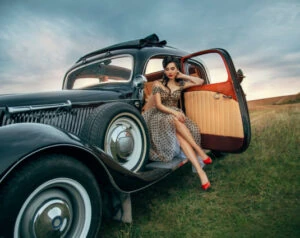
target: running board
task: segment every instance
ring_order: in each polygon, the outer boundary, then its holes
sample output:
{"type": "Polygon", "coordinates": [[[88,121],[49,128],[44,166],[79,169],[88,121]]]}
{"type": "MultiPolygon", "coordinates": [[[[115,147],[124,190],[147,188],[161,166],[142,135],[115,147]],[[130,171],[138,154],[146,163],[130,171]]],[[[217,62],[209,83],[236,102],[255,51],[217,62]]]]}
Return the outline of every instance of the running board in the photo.
{"type": "Polygon", "coordinates": [[[172,161],[167,162],[157,161],[148,163],[145,167],[147,169],[162,169],[175,170],[180,167],[187,163],[188,161],[188,159],[186,158],[175,157],[172,161]]]}

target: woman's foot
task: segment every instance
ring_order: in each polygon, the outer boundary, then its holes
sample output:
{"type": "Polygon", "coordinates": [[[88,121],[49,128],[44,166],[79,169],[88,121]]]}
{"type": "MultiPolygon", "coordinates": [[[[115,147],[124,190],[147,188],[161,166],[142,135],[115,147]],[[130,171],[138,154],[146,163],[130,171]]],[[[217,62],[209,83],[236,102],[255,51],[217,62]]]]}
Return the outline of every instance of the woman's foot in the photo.
{"type": "Polygon", "coordinates": [[[203,160],[204,164],[212,164],[212,159],[209,157],[207,157],[207,158],[203,160]]]}
{"type": "Polygon", "coordinates": [[[208,182],[204,184],[200,187],[205,191],[208,190],[211,186],[210,182],[208,182]]]}

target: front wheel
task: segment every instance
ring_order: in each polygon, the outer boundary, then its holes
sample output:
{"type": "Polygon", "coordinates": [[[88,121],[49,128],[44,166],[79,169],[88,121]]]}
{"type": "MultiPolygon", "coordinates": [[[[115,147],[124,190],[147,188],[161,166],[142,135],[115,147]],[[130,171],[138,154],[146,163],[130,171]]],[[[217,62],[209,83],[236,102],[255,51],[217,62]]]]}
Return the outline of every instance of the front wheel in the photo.
{"type": "Polygon", "coordinates": [[[134,172],[142,170],[147,161],[150,147],[147,127],[145,122],[139,111],[131,105],[124,103],[114,102],[116,103],[111,103],[105,104],[97,108],[89,117],[82,128],[80,133],[80,137],[89,143],[102,149],[114,159],[114,160],[125,168],[134,172]]]}
{"type": "Polygon", "coordinates": [[[13,174],[1,189],[0,206],[1,213],[0,215],[1,227],[0,236],[17,238],[22,237],[26,238],[33,237],[39,238],[56,237],[95,237],[99,229],[101,222],[102,208],[101,195],[96,180],[89,169],[83,164],[77,160],[68,156],[55,154],[41,157],[29,163],[13,174]]]}

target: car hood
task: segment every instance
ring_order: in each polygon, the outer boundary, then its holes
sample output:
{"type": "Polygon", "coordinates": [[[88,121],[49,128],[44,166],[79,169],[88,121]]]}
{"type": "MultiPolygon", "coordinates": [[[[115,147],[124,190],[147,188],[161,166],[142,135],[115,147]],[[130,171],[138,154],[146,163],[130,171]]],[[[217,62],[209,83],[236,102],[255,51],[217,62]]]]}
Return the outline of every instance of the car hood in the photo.
{"type": "Polygon", "coordinates": [[[0,107],[5,107],[20,106],[48,104],[63,103],[70,101],[74,104],[77,103],[83,103],[96,102],[107,101],[126,98],[125,97],[126,94],[128,99],[128,92],[120,91],[113,90],[115,91],[101,89],[103,90],[63,90],[57,91],[36,93],[16,94],[4,95],[0,95],[0,107]]]}

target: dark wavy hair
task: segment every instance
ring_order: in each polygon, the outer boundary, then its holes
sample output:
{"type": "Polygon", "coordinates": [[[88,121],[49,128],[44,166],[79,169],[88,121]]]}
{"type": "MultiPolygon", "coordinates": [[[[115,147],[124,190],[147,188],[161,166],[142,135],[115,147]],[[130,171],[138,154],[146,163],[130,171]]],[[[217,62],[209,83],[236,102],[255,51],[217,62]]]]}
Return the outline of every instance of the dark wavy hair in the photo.
{"type": "MultiPolygon", "coordinates": [[[[163,58],[162,65],[164,69],[165,69],[169,63],[174,63],[176,67],[177,67],[179,71],[181,71],[181,67],[180,62],[178,58],[174,56],[167,56],[163,58]]],[[[167,83],[168,85],[169,78],[164,74],[163,73],[163,78],[162,82],[164,86],[168,88],[167,83]]],[[[184,85],[184,81],[182,79],[176,78],[176,82],[180,84],[179,85],[183,86],[184,85]]]]}

